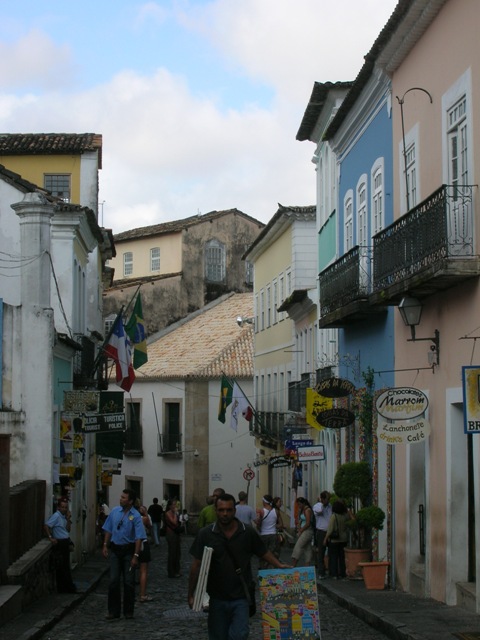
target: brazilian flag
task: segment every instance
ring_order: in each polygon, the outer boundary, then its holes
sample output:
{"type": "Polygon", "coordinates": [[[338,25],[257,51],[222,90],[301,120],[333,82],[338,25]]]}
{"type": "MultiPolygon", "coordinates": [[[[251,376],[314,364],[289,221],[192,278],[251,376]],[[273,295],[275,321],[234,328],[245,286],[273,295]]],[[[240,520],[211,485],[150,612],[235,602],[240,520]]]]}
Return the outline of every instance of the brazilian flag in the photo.
{"type": "Polygon", "coordinates": [[[220,396],[218,416],[218,420],[224,424],[226,420],[226,409],[231,402],[232,402],[233,386],[226,376],[222,375],[221,383],[220,396]]]}
{"type": "Polygon", "coordinates": [[[135,370],[139,368],[148,361],[146,337],[145,326],[143,316],[142,306],[140,294],[138,294],[133,310],[132,314],[125,328],[126,331],[131,341],[133,349],[133,366],[135,370]]]}

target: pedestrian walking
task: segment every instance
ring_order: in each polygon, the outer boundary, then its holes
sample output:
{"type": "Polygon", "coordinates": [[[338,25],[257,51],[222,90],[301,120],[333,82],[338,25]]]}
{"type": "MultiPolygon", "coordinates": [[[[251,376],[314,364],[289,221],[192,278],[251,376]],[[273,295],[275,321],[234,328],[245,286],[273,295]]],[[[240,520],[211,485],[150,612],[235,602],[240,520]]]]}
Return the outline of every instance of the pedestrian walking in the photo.
{"type": "Polygon", "coordinates": [[[113,508],[103,526],[105,533],[105,540],[103,546],[103,556],[110,559],[110,580],[108,592],[108,611],[106,619],[110,620],[119,619],[121,612],[121,580],[123,577],[123,612],[126,619],[132,619],[134,615],[135,591],[135,570],[139,564],[139,559],[142,543],[147,537],[140,513],[133,507],[137,496],[132,489],[125,489],[120,495],[120,506],[113,508]]]}
{"type": "Polygon", "coordinates": [[[216,521],[215,503],[218,497],[226,492],[221,488],[216,488],[213,492],[211,497],[207,500],[208,504],[200,512],[199,517],[197,523],[198,528],[200,529],[216,521]]]}
{"type": "Polygon", "coordinates": [[[180,537],[180,527],[181,527],[176,509],[176,499],[170,499],[167,503],[167,508],[165,514],[166,537],[168,550],[167,567],[167,574],[169,578],[179,578],[181,574],[180,571],[180,556],[181,552],[180,537]]]}
{"type": "Polygon", "coordinates": [[[317,550],[318,576],[320,580],[326,578],[325,557],[327,548],[324,544],[324,541],[332,511],[332,507],[330,504],[330,493],[327,491],[322,491],[313,507],[313,512],[315,516],[315,543],[317,550]]]}
{"type": "Polygon", "coordinates": [[[313,511],[309,501],[302,497],[298,497],[296,502],[299,508],[299,512],[297,526],[297,532],[298,538],[292,552],[292,564],[295,568],[297,565],[302,553],[305,555],[305,566],[310,566],[312,558],[312,547],[314,519],[313,511]]]}
{"type": "Polygon", "coordinates": [[[152,533],[153,539],[155,546],[159,546],[160,542],[160,531],[162,524],[164,511],[162,507],[159,503],[158,498],[155,497],[152,504],[148,508],[148,515],[150,516],[152,523],[152,533]]]}
{"type": "Polygon", "coordinates": [[[194,597],[204,550],[207,546],[213,549],[208,577],[207,589],[210,599],[208,618],[208,640],[245,640],[249,635],[249,601],[252,597],[246,590],[252,584],[251,561],[252,555],[256,555],[266,563],[278,568],[288,568],[281,562],[266,547],[256,530],[239,521],[235,516],[235,498],[229,494],[224,494],[216,500],[216,522],[200,530],[191,547],[190,552],[193,558],[189,576],[188,595],[189,607],[193,607],[194,597]]]}
{"type": "Polygon", "coordinates": [[[246,492],[240,491],[238,495],[239,502],[236,506],[236,518],[245,524],[252,526],[255,525],[256,517],[256,513],[254,509],[247,504],[248,497],[246,492]]]}
{"type": "Polygon", "coordinates": [[[324,541],[324,546],[328,545],[329,567],[329,576],[335,579],[342,579],[346,577],[345,555],[344,551],[348,540],[348,532],[346,522],[352,517],[343,500],[336,500],[332,506],[332,514],[329,523],[324,541]]]}
{"type": "MultiPolygon", "coordinates": [[[[262,503],[262,509],[258,510],[256,523],[259,534],[267,549],[273,553],[276,545],[277,527],[277,513],[273,503],[273,497],[268,494],[263,496],[262,503]]],[[[260,568],[264,569],[269,566],[262,560],[260,563],[260,568]]]]}

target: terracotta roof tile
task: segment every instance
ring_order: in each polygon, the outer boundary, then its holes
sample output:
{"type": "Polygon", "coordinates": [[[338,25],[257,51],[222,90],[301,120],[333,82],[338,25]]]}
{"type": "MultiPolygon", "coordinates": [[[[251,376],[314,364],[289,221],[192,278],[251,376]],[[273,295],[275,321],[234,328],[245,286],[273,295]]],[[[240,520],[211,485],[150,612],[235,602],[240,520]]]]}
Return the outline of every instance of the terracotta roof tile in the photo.
{"type": "Polygon", "coordinates": [[[137,371],[137,380],[146,379],[152,380],[197,378],[206,379],[219,378],[223,371],[228,376],[242,378],[253,378],[253,326],[246,323],[241,329],[235,320],[239,316],[253,317],[253,293],[244,294],[229,294],[212,303],[152,337],[148,341],[148,362],[137,371]]]}
{"type": "Polygon", "coordinates": [[[180,231],[197,224],[209,221],[230,214],[238,215],[250,220],[259,225],[259,228],[263,228],[265,224],[235,208],[232,209],[219,211],[213,211],[205,214],[201,214],[177,220],[129,230],[114,235],[115,242],[125,241],[148,236],[160,235],[180,231]]]}
{"type": "Polygon", "coordinates": [[[5,133],[0,135],[0,155],[59,155],[83,153],[90,151],[99,151],[99,168],[101,168],[102,138],[102,134],[86,133],[81,134],[71,133],[44,133],[10,134],[5,133]]]}

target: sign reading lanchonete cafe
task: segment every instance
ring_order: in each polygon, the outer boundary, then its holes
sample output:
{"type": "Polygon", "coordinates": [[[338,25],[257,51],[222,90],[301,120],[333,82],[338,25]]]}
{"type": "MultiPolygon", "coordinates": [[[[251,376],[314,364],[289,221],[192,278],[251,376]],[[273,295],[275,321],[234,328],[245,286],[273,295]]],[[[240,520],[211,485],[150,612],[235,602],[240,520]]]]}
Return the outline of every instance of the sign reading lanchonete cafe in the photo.
{"type": "Polygon", "coordinates": [[[379,417],[377,431],[377,437],[387,444],[414,444],[424,441],[430,434],[431,428],[429,422],[425,419],[424,415],[428,407],[428,398],[423,392],[417,389],[408,387],[398,387],[389,389],[380,394],[376,400],[376,407],[379,417]]]}

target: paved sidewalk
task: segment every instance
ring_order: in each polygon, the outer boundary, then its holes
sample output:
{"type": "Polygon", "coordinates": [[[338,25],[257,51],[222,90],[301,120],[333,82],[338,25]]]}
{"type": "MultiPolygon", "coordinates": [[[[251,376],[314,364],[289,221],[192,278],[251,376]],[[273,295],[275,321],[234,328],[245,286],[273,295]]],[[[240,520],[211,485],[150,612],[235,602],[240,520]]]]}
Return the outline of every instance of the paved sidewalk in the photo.
{"type": "Polygon", "coordinates": [[[446,605],[432,599],[417,598],[405,592],[388,590],[379,591],[366,589],[362,580],[335,581],[327,578],[319,583],[318,588],[319,593],[325,593],[332,599],[358,617],[394,640],[452,640],[456,634],[473,634],[480,640],[480,616],[459,607],[446,605]]]}
{"type": "MultiPolygon", "coordinates": [[[[338,581],[327,579],[319,583],[319,597],[325,605],[324,594],[376,629],[394,640],[452,640],[456,634],[473,634],[467,640],[480,639],[480,616],[457,607],[450,607],[433,600],[417,598],[399,591],[368,591],[361,580],[338,581]]],[[[0,628],[0,639],[5,640],[33,640],[50,637],[48,631],[69,612],[78,608],[80,618],[84,617],[82,609],[89,608],[89,614],[95,619],[101,618],[103,626],[107,580],[100,581],[108,569],[108,565],[99,552],[74,571],[74,579],[79,590],[78,594],[53,594],[44,597],[16,618],[0,628]],[[90,598],[82,605],[86,597],[93,590],[100,601],[95,605],[90,598]],[[99,609],[93,611],[94,605],[99,609]]],[[[151,593],[155,596],[154,611],[165,621],[171,620],[171,631],[178,625],[178,617],[190,618],[191,631],[200,624],[202,630],[206,629],[206,615],[190,613],[186,601],[186,584],[190,557],[187,552],[193,538],[182,536],[182,579],[175,581],[164,578],[165,546],[153,548],[151,593]],[[160,569],[156,576],[154,561],[160,569]],[[201,622],[192,619],[201,616],[201,622]]],[[[255,640],[262,637],[259,613],[252,620],[251,638],[255,640]]],[[[60,637],[54,630],[51,637],[78,638],[82,636],[80,628],[71,628],[60,637]]],[[[140,628],[149,605],[137,605],[136,612],[140,628]]],[[[109,633],[122,637],[123,632],[117,631],[110,624],[109,633]]],[[[103,638],[105,631],[98,628],[98,635],[88,635],[88,637],[103,638]]],[[[289,550],[285,550],[288,562],[289,550]]]]}

